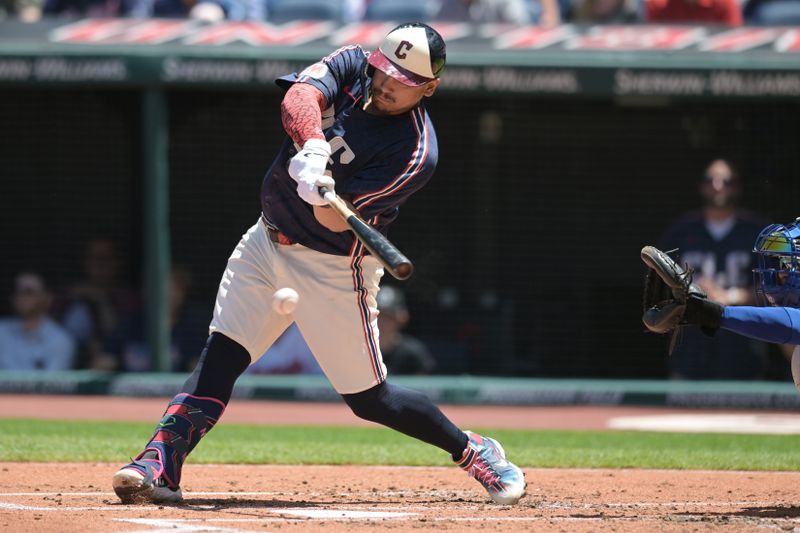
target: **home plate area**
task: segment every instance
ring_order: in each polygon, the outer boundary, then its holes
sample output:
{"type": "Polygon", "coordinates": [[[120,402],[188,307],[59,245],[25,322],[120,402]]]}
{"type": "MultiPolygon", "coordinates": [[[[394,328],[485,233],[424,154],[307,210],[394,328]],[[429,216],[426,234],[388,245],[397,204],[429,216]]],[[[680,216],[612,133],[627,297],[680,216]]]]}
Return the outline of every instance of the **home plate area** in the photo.
{"type": "Polygon", "coordinates": [[[456,468],[418,467],[283,465],[187,465],[184,475],[185,502],[179,505],[121,505],[109,487],[115,464],[0,463],[0,530],[73,533],[91,531],[139,533],[213,531],[309,532],[414,531],[422,530],[515,532],[524,531],[751,531],[755,529],[800,530],[800,472],[733,472],[638,470],[526,469],[529,491],[517,507],[494,505],[480,486],[456,468]]]}

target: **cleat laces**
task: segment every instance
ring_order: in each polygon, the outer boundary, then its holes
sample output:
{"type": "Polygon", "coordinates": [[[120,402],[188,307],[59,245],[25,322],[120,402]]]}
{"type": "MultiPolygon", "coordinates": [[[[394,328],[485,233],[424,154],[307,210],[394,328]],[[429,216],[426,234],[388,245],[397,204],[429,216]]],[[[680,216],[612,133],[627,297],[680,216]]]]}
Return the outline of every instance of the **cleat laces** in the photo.
{"type": "Polygon", "coordinates": [[[484,486],[488,488],[493,488],[497,490],[503,490],[503,485],[500,479],[500,476],[494,468],[487,462],[483,458],[479,456],[467,472],[468,475],[476,479],[484,486]]]}

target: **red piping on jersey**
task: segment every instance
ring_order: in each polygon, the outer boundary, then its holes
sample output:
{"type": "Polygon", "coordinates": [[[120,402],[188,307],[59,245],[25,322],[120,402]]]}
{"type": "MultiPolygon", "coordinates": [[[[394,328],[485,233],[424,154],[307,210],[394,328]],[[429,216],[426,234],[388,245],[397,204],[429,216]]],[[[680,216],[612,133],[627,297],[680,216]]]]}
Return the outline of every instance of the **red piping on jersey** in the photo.
{"type": "Polygon", "coordinates": [[[356,97],[351,93],[349,89],[352,87],[348,85],[343,88],[343,91],[353,100],[355,105],[360,99],[361,99],[363,95],[356,97]]]}
{"type": "Polygon", "coordinates": [[[427,126],[424,115],[420,107],[416,107],[410,114],[412,119],[412,123],[417,133],[417,146],[407,167],[386,186],[382,189],[356,197],[353,201],[353,205],[359,209],[368,205],[379,199],[390,195],[409,183],[414,177],[418,175],[422,169],[427,158],[428,150],[428,137],[427,126]]]}

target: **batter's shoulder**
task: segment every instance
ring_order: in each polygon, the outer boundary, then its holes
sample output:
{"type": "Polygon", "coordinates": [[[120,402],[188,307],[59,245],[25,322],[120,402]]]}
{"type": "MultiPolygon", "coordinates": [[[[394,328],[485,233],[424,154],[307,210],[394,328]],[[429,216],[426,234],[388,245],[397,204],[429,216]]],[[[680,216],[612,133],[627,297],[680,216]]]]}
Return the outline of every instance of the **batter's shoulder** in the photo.
{"type": "Polygon", "coordinates": [[[322,59],[322,62],[330,66],[337,66],[346,70],[362,68],[369,54],[359,45],[346,45],[335,50],[327,56],[322,59]]]}

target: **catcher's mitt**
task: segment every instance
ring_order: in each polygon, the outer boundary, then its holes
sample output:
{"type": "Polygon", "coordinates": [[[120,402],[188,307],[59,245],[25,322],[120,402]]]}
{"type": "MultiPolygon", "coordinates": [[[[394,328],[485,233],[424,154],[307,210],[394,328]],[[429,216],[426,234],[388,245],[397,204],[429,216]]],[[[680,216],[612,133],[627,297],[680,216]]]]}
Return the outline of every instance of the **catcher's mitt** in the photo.
{"type": "Polygon", "coordinates": [[[688,301],[691,297],[703,299],[707,297],[705,293],[700,287],[692,283],[692,271],[685,269],[678,264],[666,253],[652,246],[645,246],[641,251],[641,258],[649,268],[645,280],[642,321],[649,330],[656,333],[666,333],[673,330],[683,323],[688,301]]]}

